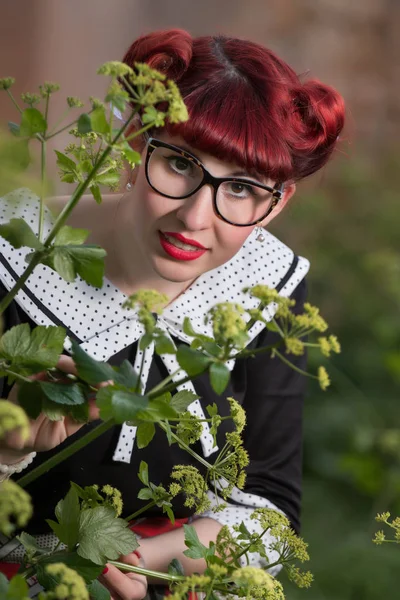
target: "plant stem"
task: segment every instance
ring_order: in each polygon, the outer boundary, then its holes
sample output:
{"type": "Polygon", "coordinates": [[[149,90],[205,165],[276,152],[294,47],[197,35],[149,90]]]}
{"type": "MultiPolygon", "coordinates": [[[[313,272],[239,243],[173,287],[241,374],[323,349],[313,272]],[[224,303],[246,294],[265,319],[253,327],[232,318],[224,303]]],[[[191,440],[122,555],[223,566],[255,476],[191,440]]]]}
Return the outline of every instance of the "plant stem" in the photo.
{"type": "Polygon", "coordinates": [[[276,355],[286,364],[292,368],[297,372],[303,375],[306,375],[313,378],[318,380],[318,376],[313,375],[299,368],[288,360],[285,356],[280,353],[281,352],[276,351],[276,355]]]}
{"type": "MultiPolygon", "coordinates": [[[[46,141],[42,141],[41,144],[41,191],[40,202],[39,223],[39,227],[38,236],[40,243],[42,240],[44,221],[44,202],[45,182],[46,160],[46,141]]],[[[46,104],[46,110],[48,107],[46,104]]],[[[48,105],[48,99],[47,102],[48,105]]]]}
{"type": "MultiPolygon", "coordinates": [[[[61,133],[67,129],[71,128],[72,126],[76,124],[78,119],[75,118],[75,120],[71,122],[70,123],[59,130],[53,133],[52,133],[46,137],[46,140],[48,140],[52,138],[61,133]]],[[[93,110],[93,109],[86,114],[89,114],[90,115],[93,110]]]]}
{"type": "MultiPolygon", "coordinates": [[[[173,432],[171,431],[170,433],[173,438],[177,441],[180,447],[184,449],[190,454],[199,462],[209,470],[213,469],[212,465],[210,464],[199,455],[193,450],[185,443],[173,432]]],[[[159,422],[157,423],[164,432],[166,432],[166,427],[163,422],[159,422]]]]}
{"type": "Polygon", "coordinates": [[[154,393],[158,391],[165,385],[171,381],[173,381],[173,377],[175,377],[182,369],[180,368],[176,370],[176,371],[169,375],[151,390],[151,393],[154,393]]]}
{"type": "Polygon", "coordinates": [[[182,576],[159,572],[140,567],[133,566],[128,564],[117,561],[109,560],[107,563],[116,567],[120,570],[129,572],[138,573],[150,577],[161,579],[168,581],[175,582],[181,582],[185,581],[186,577],[182,576]]]}
{"type": "Polygon", "coordinates": [[[14,105],[16,107],[20,114],[22,114],[23,110],[20,108],[13,95],[8,89],[7,92],[7,93],[14,105]]]}
{"type": "Polygon", "coordinates": [[[114,419],[110,419],[110,420],[103,422],[98,426],[59,452],[18,480],[18,483],[23,489],[39,477],[53,468],[58,464],[68,458],[104,433],[109,429],[115,425],[114,419]]]}
{"type": "MultiPolygon", "coordinates": [[[[78,185],[69,201],[64,208],[59,214],[56,219],[53,227],[44,243],[45,248],[48,249],[59,231],[66,221],[93,179],[112,150],[112,146],[117,142],[135,115],[134,110],[129,118],[116,135],[113,140],[111,145],[106,148],[96,164],[88,175],[85,181],[78,185]]],[[[23,286],[33,271],[40,262],[43,255],[43,251],[37,251],[34,254],[28,266],[14,286],[3,299],[0,303],[0,315],[4,312],[19,291],[23,286]]]]}
{"type": "Polygon", "coordinates": [[[125,520],[130,521],[131,521],[137,518],[139,515],[156,505],[155,501],[153,500],[152,500],[149,502],[140,509],[132,514],[125,518],[125,520]]]}
{"type": "Polygon", "coordinates": [[[187,376],[175,382],[173,382],[161,390],[159,389],[160,386],[158,385],[146,395],[148,396],[149,400],[153,399],[159,396],[175,389],[179,386],[187,382],[192,380],[196,377],[203,373],[207,369],[205,369],[200,373],[195,376],[187,376]],[[159,392],[161,391],[161,395],[159,392]]]}
{"type": "Polygon", "coordinates": [[[268,346],[264,346],[260,348],[256,348],[251,350],[244,350],[240,352],[235,355],[230,356],[227,360],[235,359],[233,360],[235,360],[248,357],[268,351],[276,348],[282,345],[282,341],[280,339],[280,341],[274,344],[268,346]]]}

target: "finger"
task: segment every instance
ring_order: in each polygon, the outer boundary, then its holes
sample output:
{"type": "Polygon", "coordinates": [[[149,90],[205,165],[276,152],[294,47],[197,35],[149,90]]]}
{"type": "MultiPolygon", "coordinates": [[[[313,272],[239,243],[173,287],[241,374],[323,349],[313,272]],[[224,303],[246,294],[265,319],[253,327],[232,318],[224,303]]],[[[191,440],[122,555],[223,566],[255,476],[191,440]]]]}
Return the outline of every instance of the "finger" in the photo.
{"type": "Polygon", "coordinates": [[[112,565],[107,565],[108,569],[101,576],[102,581],[113,595],[121,596],[121,600],[140,600],[145,597],[147,590],[147,581],[144,576],[133,573],[124,573],[112,565]]]}
{"type": "Polygon", "coordinates": [[[57,368],[63,372],[72,374],[76,376],[78,376],[78,372],[75,364],[73,360],[70,356],[64,355],[60,355],[59,360],[57,364],[57,368]]]}

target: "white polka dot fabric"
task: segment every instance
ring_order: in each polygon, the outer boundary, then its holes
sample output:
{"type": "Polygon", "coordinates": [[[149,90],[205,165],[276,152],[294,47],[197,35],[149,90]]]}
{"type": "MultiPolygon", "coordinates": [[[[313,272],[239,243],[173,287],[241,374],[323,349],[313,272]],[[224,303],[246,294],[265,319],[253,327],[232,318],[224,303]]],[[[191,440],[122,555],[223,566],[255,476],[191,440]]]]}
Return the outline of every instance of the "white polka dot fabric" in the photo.
{"type": "MultiPolygon", "coordinates": [[[[102,288],[96,288],[88,284],[79,277],[71,283],[65,281],[47,266],[39,265],[27,280],[25,287],[18,293],[16,300],[38,325],[61,324],[80,339],[82,348],[96,359],[106,361],[119,351],[140,339],[144,332],[135,312],[122,309],[122,304],[128,297],[105,278],[102,288]]],[[[212,326],[204,322],[207,311],[218,302],[232,301],[240,303],[246,308],[256,308],[258,301],[241,292],[243,288],[262,283],[272,288],[276,287],[287,274],[295,258],[293,251],[266,231],[264,243],[256,240],[256,231],[253,231],[237,254],[227,263],[202,275],[182,294],[168,306],[157,323],[169,335],[189,344],[191,339],[181,330],[184,316],[190,317],[193,326],[197,331],[207,335],[212,335],[212,326]]],[[[6,223],[12,218],[24,218],[34,231],[38,231],[39,207],[38,198],[29,189],[23,188],[13,192],[0,200],[0,223],[6,223]]],[[[2,259],[0,263],[0,279],[8,289],[12,288],[16,277],[22,274],[26,265],[24,258],[31,250],[27,248],[15,249],[4,239],[0,239],[2,259]]],[[[133,451],[136,428],[124,424],[114,455],[116,461],[129,462],[133,451]]],[[[308,271],[310,262],[300,256],[297,264],[280,292],[284,296],[289,296],[308,271]]],[[[208,426],[205,422],[200,440],[205,457],[216,452],[208,426]]],[[[153,346],[146,349],[142,383],[145,388],[154,350],[153,346]]],[[[167,354],[161,357],[170,375],[180,368],[175,356],[167,354]]],[[[204,418],[202,407],[197,399],[189,408],[192,413],[204,418]]],[[[53,220],[50,210],[46,209],[44,230],[46,234],[50,231],[53,220]]],[[[264,327],[264,323],[258,322],[250,329],[250,338],[257,336],[264,327]]],[[[272,319],[277,307],[272,303],[263,312],[267,320],[272,319]]],[[[139,349],[134,365],[138,372],[141,359],[141,353],[139,349]]],[[[194,390],[192,383],[187,383],[181,388],[194,390]]],[[[175,380],[185,375],[182,369],[175,380]]],[[[68,337],[64,348],[70,349],[68,337]]],[[[234,364],[233,359],[228,366],[232,369],[234,364]]]]}

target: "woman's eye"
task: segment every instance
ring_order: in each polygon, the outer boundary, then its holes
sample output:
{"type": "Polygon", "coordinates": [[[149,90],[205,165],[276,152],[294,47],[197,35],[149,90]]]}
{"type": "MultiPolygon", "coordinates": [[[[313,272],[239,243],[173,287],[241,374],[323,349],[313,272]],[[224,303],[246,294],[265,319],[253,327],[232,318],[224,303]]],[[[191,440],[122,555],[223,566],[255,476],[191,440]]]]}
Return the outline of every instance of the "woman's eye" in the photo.
{"type": "Polygon", "coordinates": [[[247,197],[247,196],[252,194],[252,190],[251,187],[241,183],[232,182],[230,185],[230,192],[234,195],[241,198],[247,197]]]}
{"type": "Polygon", "coordinates": [[[180,157],[172,156],[174,157],[168,157],[167,159],[172,169],[178,173],[189,173],[191,169],[191,163],[187,160],[184,159],[180,157]]]}

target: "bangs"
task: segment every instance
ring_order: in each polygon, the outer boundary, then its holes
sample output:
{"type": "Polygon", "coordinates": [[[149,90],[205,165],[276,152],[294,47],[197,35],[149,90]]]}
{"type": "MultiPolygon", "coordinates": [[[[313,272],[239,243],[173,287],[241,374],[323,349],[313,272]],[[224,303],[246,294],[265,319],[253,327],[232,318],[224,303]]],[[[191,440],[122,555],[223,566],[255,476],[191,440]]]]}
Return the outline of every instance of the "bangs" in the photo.
{"type": "Polygon", "coordinates": [[[187,95],[182,94],[190,116],[188,122],[175,124],[166,123],[165,129],[172,136],[180,136],[191,146],[226,162],[234,163],[253,177],[281,182],[286,181],[292,169],[292,164],[289,148],[282,142],[284,138],[280,134],[281,122],[268,105],[268,99],[260,99],[246,82],[236,80],[230,82],[225,79],[212,83],[208,82],[187,95]]]}

